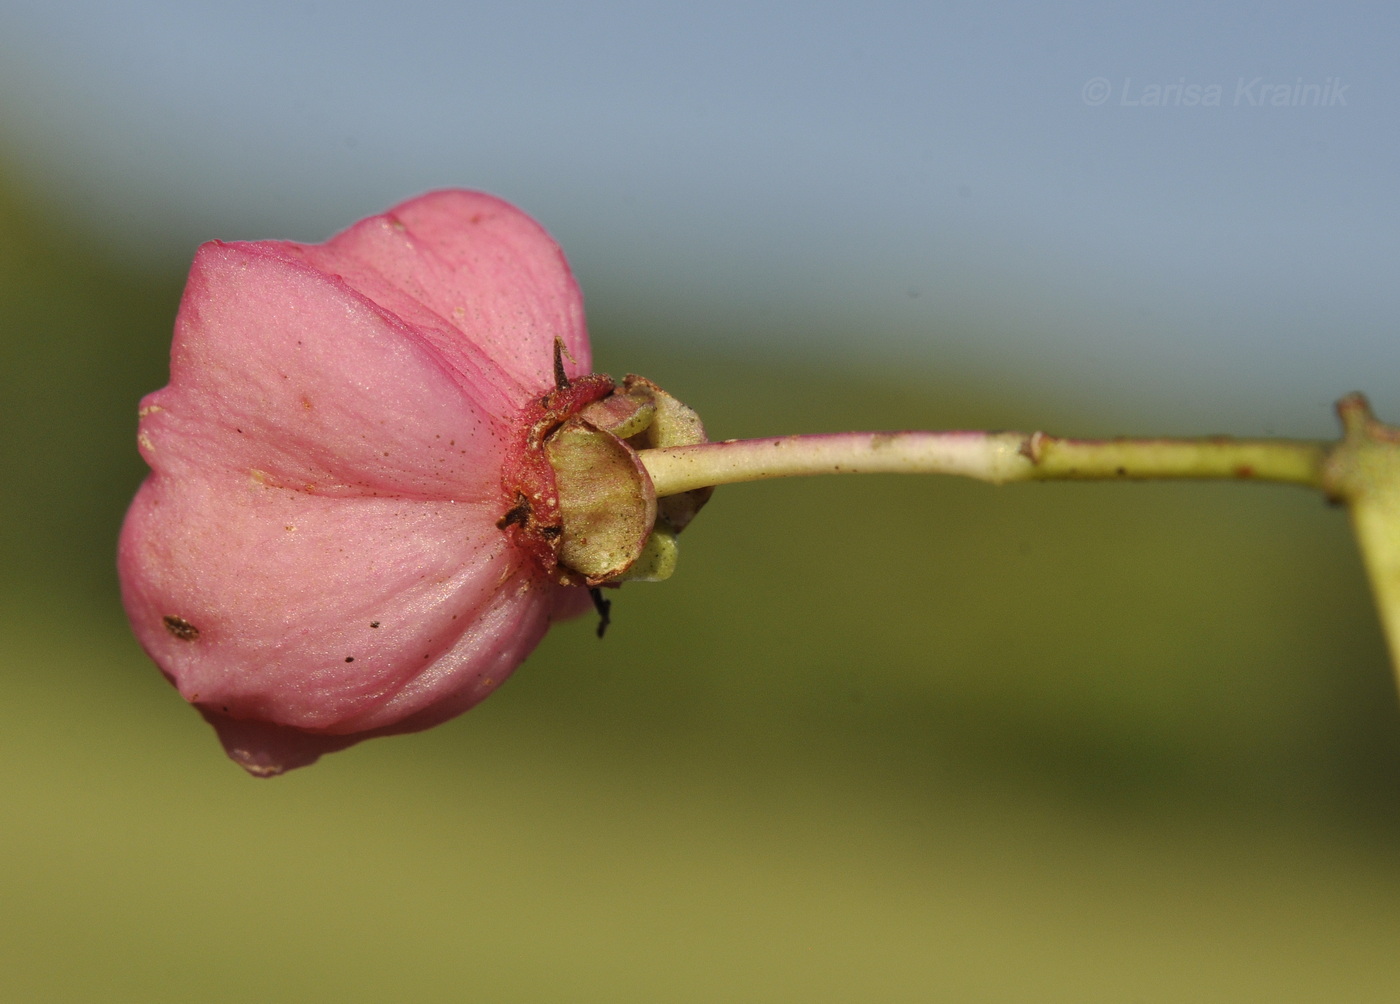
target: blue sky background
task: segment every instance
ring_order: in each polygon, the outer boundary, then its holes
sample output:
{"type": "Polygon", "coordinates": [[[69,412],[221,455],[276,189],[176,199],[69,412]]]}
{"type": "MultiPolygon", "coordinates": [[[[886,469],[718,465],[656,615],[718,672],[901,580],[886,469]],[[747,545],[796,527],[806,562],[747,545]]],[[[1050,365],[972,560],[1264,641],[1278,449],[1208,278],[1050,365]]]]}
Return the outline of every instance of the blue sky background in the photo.
{"type": "Polygon", "coordinates": [[[1362,387],[1392,420],[1400,419],[1400,214],[1398,10],[1371,4],[1218,4],[626,3],[64,3],[12,0],[0,7],[0,150],[29,184],[99,232],[114,254],[159,262],[186,261],[200,239],[280,236],[314,240],[430,186],[483,187],[522,205],[560,238],[584,284],[594,318],[640,322],[664,337],[709,338],[892,365],[901,361],[1086,399],[1164,430],[1331,435],[1331,400],[1362,387]],[[1268,85],[1324,87],[1324,105],[1277,107],[1262,103],[1268,85]],[[1151,108],[1151,86],[1176,84],[1183,97],[1151,108]],[[1187,105],[1188,88],[1214,86],[1219,104],[1187,105]]]}

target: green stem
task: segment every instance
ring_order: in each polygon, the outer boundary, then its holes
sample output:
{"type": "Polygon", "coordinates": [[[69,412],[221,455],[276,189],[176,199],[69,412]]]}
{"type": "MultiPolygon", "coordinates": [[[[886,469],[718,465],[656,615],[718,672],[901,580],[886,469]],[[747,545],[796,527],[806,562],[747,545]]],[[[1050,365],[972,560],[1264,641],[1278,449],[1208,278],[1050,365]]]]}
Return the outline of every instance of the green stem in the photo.
{"type": "Polygon", "coordinates": [[[961,475],[995,483],[1042,480],[1221,479],[1288,483],[1317,489],[1347,506],[1374,591],[1395,667],[1400,674],[1400,429],[1377,421],[1363,396],[1352,393],[1337,403],[1345,435],[1338,443],[1279,439],[1235,439],[1229,437],[1079,440],[1016,432],[897,432],[808,435],[714,443],[643,450],[638,453],[659,497],[707,486],[780,477],[834,473],[932,473],[961,475]]]}
{"type": "Polygon", "coordinates": [[[1323,442],[1279,439],[1236,439],[1228,437],[1080,440],[1017,432],[923,431],[807,435],[730,441],[640,451],[640,457],[660,497],[707,486],[780,477],[838,473],[931,473],[961,475],[995,483],[1040,480],[1224,479],[1281,482],[1322,489],[1324,464],[1333,445],[1323,442]]]}

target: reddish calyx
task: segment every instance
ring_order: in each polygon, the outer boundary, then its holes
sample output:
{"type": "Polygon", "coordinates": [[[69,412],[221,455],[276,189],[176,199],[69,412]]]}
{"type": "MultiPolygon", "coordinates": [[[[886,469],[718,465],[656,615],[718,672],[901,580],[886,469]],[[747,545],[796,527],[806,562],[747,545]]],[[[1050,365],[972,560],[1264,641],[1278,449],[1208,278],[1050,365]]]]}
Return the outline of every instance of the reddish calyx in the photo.
{"type": "Polygon", "coordinates": [[[627,580],[660,581],[673,573],[676,559],[675,537],[710,496],[707,488],[659,501],[637,450],[705,442],[705,432],[697,415],[649,380],[630,374],[620,388],[607,375],[595,374],[569,379],[562,364],[563,345],[556,342],[554,362],[555,388],[528,407],[520,420],[524,440],[504,478],[505,512],[496,524],[548,574],[565,585],[583,585],[593,589],[595,602],[602,604],[595,588],[627,580]]]}
{"type": "MultiPolygon", "coordinates": [[[[504,471],[503,484],[507,509],[497,523],[515,544],[531,556],[543,571],[553,574],[558,570],[559,548],[564,526],[554,471],[545,452],[545,443],[560,426],[590,404],[608,396],[615,388],[614,381],[604,373],[561,379],[555,388],[529,405],[522,414],[517,427],[522,430],[522,442],[504,471]]],[[[556,379],[563,376],[561,367],[556,367],[556,379]]],[[[567,573],[562,578],[565,582],[573,581],[567,573]]]]}

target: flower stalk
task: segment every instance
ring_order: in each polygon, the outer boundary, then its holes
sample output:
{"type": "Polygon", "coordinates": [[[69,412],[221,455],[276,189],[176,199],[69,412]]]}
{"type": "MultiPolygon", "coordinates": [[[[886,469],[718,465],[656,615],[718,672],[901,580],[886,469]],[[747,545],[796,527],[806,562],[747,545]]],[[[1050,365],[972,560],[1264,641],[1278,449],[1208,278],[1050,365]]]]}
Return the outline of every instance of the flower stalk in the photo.
{"type": "Polygon", "coordinates": [[[649,475],[657,498],[714,485],[805,475],[861,473],[920,473],[965,476],[995,484],[1050,480],[1225,480],[1282,483],[1315,489],[1348,508],[1396,671],[1400,676],[1400,429],[1377,421],[1364,397],[1354,392],[1336,404],[1345,435],[1337,442],[1283,439],[1242,439],[1233,437],[1069,439],[1038,432],[922,431],[822,434],[715,442],[641,450],[638,457],[649,475]]]}
{"type": "Polygon", "coordinates": [[[1289,483],[1322,490],[1324,465],[1332,445],[1321,441],[1277,439],[1239,439],[1221,436],[1174,439],[1155,438],[1069,439],[1043,433],[959,431],[937,432],[904,431],[804,435],[707,443],[641,451],[640,456],[660,497],[713,485],[805,475],[849,473],[914,473],[959,475],[993,483],[1045,480],[1224,479],[1289,483]]]}

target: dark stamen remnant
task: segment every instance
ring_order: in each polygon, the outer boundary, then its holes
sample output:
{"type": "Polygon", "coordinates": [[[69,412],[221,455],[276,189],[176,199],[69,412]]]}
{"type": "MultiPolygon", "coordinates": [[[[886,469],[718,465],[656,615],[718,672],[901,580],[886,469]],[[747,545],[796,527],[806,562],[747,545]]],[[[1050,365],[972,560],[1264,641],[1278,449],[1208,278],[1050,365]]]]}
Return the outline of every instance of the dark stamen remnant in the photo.
{"type": "Polygon", "coordinates": [[[570,387],[570,381],[565,372],[562,359],[562,354],[564,350],[564,344],[561,338],[556,337],[554,342],[553,359],[554,379],[557,390],[564,390],[570,387]]]}
{"type": "Polygon", "coordinates": [[[193,641],[199,639],[200,633],[196,627],[186,620],[177,616],[167,615],[163,617],[164,625],[168,632],[176,638],[183,641],[193,641]]]}
{"type": "Polygon", "coordinates": [[[612,603],[602,595],[601,589],[597,587],[591,587],[589,593],[599,617],[599,621],[596,631],[597,638],[603,638],[610,623],[610,611],[612,603]]]}
{"type": "Polygon", "coordinates": [[[532,509],[529,500],[524,493],[517,490],[515,504],[496,523],[497,528],[504,529],[511,525],[527,526],[532,513],[532,509]]]}

